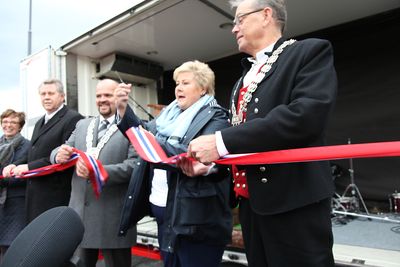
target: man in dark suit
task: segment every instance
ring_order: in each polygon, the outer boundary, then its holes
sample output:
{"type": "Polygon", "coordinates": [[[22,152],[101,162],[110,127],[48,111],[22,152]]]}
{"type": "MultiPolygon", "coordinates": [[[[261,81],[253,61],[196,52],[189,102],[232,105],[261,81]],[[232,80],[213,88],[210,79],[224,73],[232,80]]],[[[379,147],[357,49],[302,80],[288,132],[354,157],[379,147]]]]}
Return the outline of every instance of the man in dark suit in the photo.
{"type": "MultiPolygon", "coordinates": [[[[232,2],[233,7],[237,7],[232,33],[235,35],[240,51],[251,55],[241,61],[244,68],[243,75],[234,87],[231,99],[231,127],[222,130],[213,135],[202,136],[192,141],[187,154],[204,163],[211,162],[224,155],[231,154],[267,151],[324,145],[325,130],[336,99],[337,87],[336,73],[334,69],[332,48],[328,40],[310,39],[299,41],[291,40],[285,41],[282,37],[286,21],[286,10],[284,0],[245,0],[232,2]]],[[[333,240],[330,217],[331,209],[331,199],[334,191],[329,162],[319,162],[297,163],[286,164],[237,166],[235,190],[239,197],[240,219],[249,266],[335,266],[332,251],[333,240]]]]}
{"type": "MultiPolygon", "coordinates": [[[[62,144],[68,139],[75,127],[75,123],[84,117],[77,112],[67,108],[64,104],[65,96],[62,83],[56,79],[48,79],[41,83],[39,87],[39,93],[42,105],[45,109],[46,113],[35,125],[31,140],[31,148],[28,154],[28,163],[18,165],[18,163],[7,166],[5,173],[7,176],[18,175],[26,171],[50,165],[49,157],[52,150],[62,144]]],[[[71,186],[72,168],[65,171],[43,176],[31,178],[28,180],[26,192],[26,203],[27,219],[28,223],[45,211],[51,208],[59,206],[67,206],[70,198],[71,186]]]]}

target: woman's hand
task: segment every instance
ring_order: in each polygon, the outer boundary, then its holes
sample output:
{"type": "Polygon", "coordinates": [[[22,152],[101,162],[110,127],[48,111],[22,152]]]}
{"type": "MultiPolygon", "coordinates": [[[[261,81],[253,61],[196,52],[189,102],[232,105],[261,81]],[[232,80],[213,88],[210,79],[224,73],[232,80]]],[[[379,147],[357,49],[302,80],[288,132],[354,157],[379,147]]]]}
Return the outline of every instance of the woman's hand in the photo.
{"type": "Polygon", "coordinates": [[[12,169],[12,175],[17,176],[21,175],[26,172],[30,170],[29,169],[28,164],[23,164],[19,165],[12,169]]]}
{"type": "Polygon", "coordinates": [[[3,168],[3,169],[2,173],[3,177],[11,177],[13,172],[13,169],[17,167],[15,166],[17,165],[11,164],[7,166],[3,168]]]}
{"type": "Polygon", "coordinates": [[[179,157],[176,163],[177,165],[182,171],[186,176],[192,177],[201,175],[205,175],[210,173],[210,168],[213,168],[213,165],[206,165],[195,160],[185,157],[179,157]]]}

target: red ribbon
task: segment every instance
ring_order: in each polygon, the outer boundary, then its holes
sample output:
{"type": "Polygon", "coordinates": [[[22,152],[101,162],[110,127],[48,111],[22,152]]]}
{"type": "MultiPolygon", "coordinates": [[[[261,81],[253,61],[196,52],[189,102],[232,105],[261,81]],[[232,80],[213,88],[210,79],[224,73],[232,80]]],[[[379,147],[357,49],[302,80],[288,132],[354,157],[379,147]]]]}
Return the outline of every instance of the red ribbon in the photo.
{"type": "MultiPolygon", "coordinates": [[[[400,141],[394,141],[390,142],[383,142],[326,146],[303,148],[280,150],[265,152],[242,154],[230,154],[213,162],[218,164],[231,165],[250,165],[271,164],[330,160],[353,158],[391,157],[396,156],[400,156],[400,141]]],[[[146,131],[146,140],[138,140],[139,137],[131,134],[128,129],[127,133],[130,137],[130,141],[141,158],[146,160],[148,157],[144,151],[151,151],[149,153],[153,153],[152,151],[162,151],[161,145],[157,143],[156,139],[151,133],[146,131]]],[[[151,162],[171,164],[175,164],[178,157],[186,157],[186,153],[169,157],[163,152],[156,161],[154,158],[151,162]]],[[[143,132],[143,129],[138,128],[134,131],[143,132]]]]}
{"type": "Polygon", "coordinates": [[[271,164],[285,163],[304,162],[327,160],[332,160],[354,158],[368,158],[400,156],[400,141],[394,141],[392,142],[382,142],[358,144],[353,144],[329,146],[325,146],[304,148],[281,150],[265,152],[236,155],[230,155],[224,158],[215,161],[215,163],[229,165],[233,164],[236,165],[248,165],[271,164]]]}
{"type": "MultiPolygon", "coordinates": [[[[78,158],[77,157],[63,164],[54,164],[31,170],[24,172],[20,175],[12,176],[14,178],[19,178],[26,179],[28,178],[42,176],[50,174],[55,172],[62,171],[63,171],[75,165],[78,158]]],[[[6,178],[8,178],[1,175],[0,174],[0,179],[6,178]]]]}
{"type": "MultiPolygon", "coordinates": [[[[251,165],[274,164],[317,161],[346,159],[353,158],[368,158],[391,157],[400,156],[400,141],[394,141],[390,142],[381,142],[371,143],[353,144],[341,145],[325,146],[291,149],[264,152],[240,154],[230,154],[213,162],[215,163],[225,165],[251,165]]],[[[161,161],[160,162],[168,164],[175,164],[178,157],[186,157],[186,153],[182,153],[168,158],[161,161]]]]}
{"type": "MultiPolygon", "coordinates": [[[[24,172],[20,175],[12,177],[17,178],[24,178],[22,179],[47,175],[56,172],[63,171],[74,166],[79,157],[83,159],[88,169],[89,173],[89,178],[91,182],[96,196],[98,197],[100,193],[103,186],[108,178],[108,174],[99,160],[95,160],[94,158],[90,159],[88,155],[84,152],[74,148],[74,152],[76,152],[79,156],[70,157],[72,158],[68,162],[61,164],[54,164],[31,170],[24,172]]],[[[0,175],[0,179],[6,178],[4,176],[0,175]]]]}
{"type": "Polygon", "coordinates": [[[89,172],[89,178],[91,182],[96,197],[99,197],[100,194],[104,185],[108,178],[108,174],[99,160],[95,160],[93,157],[89,157],[86,153],[75,148],[73,150],[82,158],[89,172]]]}

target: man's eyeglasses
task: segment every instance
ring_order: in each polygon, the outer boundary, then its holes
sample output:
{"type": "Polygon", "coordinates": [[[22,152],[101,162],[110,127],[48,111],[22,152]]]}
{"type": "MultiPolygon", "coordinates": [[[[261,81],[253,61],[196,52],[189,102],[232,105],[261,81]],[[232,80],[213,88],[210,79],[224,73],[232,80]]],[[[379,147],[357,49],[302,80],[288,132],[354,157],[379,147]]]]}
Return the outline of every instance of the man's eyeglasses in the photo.
{"type": "Polygon", "coordinates": [[[264,8],[262,8],[252,11],[241,14],[236,16],[234,20],[233,21],[234,26],[238,26],[242,24],[245,17],[251,14],[264,10],[264,8]]]}

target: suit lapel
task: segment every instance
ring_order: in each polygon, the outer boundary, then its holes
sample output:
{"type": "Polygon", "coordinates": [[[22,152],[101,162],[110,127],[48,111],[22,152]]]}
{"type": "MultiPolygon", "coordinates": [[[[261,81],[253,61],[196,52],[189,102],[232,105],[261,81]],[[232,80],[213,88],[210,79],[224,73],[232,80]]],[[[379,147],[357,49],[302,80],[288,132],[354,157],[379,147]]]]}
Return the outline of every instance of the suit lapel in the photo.
{"type": "Polygon", "coordinates": [[[208,106],[204,106],[198,113],[193,120],[190,127],[185,135],[185,139],[188,140],[192,140],[210,119],[214,116],[215,112],[215,110],[214,110],[208,106]],[[208,112],[204,111],[208,110],[208,112]]]}
{"type": "Polygon", "coordinates": [[[39,127],[35,127],[35,129],[34,134],[36,131],[36,135],[33,135],[32,138],[32,144],[34,144],[40,136],[47,132],[48,131],[52,128],[63,118],[67,111],[67,107],[65,106],[60,110],[45,124],[44,123],[44,116],[39,120],[37,126],[39,127]]]}
{"type": "MultiPolygon", "coordinates": [[[[260,83],[260,84],[265,81],[268,77],[270,77],[275,70],[277,66],[276,61],[275,63],[271,65],[273,66],[271,68],[266,74],[260,83]]],[[[273,53],[285,40],[285,39],[281,37],[275,44],[272,51],[273,53]]],[[[279,61],[279,58],[278,59],[279,61]]]]}
{"type": "Polygon", "coordinates": [[[40,135],[40,130],[43,126],[44,122],[44,116],[42,117],[36,122],[33,133],[32,132],[31,143],[34,144],[40,135]]]}

